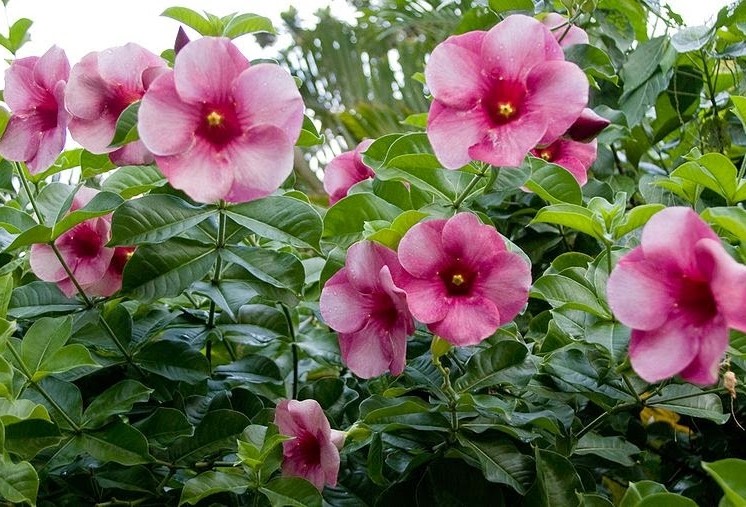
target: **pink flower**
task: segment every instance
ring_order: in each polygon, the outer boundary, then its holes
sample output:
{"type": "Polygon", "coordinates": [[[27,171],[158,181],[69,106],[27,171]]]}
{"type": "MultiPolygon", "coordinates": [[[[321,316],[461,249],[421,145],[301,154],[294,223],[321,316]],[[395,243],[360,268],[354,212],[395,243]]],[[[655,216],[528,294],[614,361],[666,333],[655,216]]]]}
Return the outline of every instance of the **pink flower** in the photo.
{"type": "Polygon", "coordinates": [[[166,64],[162,59],[136,44],[130,43],[126,45],[88,54],[79,62],[72,69],[65,94],[66,106],[72,117],[69,127],[72,137],[86,149],[96,154],[109,153],[112,160],[119,165],[153,163],[153,157],[138,140],[118,149],[110,147],[115,131],[117,119],[128,106],[140,100],[147,87],[143,77],[145,70],[153,68],[165,68],[166,64]]]}
{"type": "Polygon", "coordinates": [[[549,145],[538,149],[538,147],[531,151],[534,156],[538,157],[567,169],[581,186],[585,185],[588,178],[586,173],[595,160],[597,155],[597,141],[594,140],[589,143],[583,143],[562,137],[549,145]]]}
{"type": "Polygon", "coordinates": [[[344,444],[345,432],[331,429],[324,413],[317,401],[309,399],[301,401],[293,400],[283,400],[277,406],[275,412],[275,422],[281,434],[295,438],[283,443],[283,461],[282,468],[283,474],[305,478],[321,491],[325,484],[336,486],[340,462],[339,451],[344,444]]]}
{"type": "Polygon", "coordinates": [[[69,116],[64,107],[64,89],[70,70],[70,66],[64,51],[54,45],[42,57],[28,57],[13,61],[5,75],[4,99],[13,112],[0,143],[0,155],[10,160],[25,162],[32,174],[41,172],[52,166],[64,147],[69,116]]]}
{"type": "Polygon", "coordinates": [[[184,191],[195,201],[208,203],[224,200],[242,202],[267,196],[277,189],[292,171],[294,144],[299,136],[303,117],[303,102],[292,77],[278,65],[260,64],[252,66],[228,38],[205,37],[188,43],[176,56],[174,69],[157,77],[145,94],[139,112],[139,133],[144,144],[155,156],[157,164],[172,186],[184,191]]]}
{"type": "Polygon", "coordinates": [[[687,381],[701,385],[717,383],[719,364],[727,348],[730,327],[746,332],[746,266],[737,263],[724,249],[717,235],[693,210],[683,207],[671,207],[663,210],[653,216],[643,229],[641,244],[622,257],[609,278],[607,290],[609,304],[619,321],[632,329],[629,351],[632,366],[639,376],[649,382],[656,382],[678,374],[687,381]]]}
{"type": "MultiPolygon", "coordinates": [[[[75,278],[87,295],[108,297],[121,289],[123,267],[134,249],[129,247],[109,248],[105,246],[110,238],[110,215],[87,220],[75,226],[55,240],[55,245],[75,278]]],[[[69,298],[77,294],[77,289],[51,247],[46,244],[36,244],[31,247],[30,266],[35,275],[45,281],[56,282],[58,286],[69,298]]],[[[88,187],[81,187],[74,197],[70,211],[74,211],[86,205],[98,192],[88,187]]]]}
{"type": "Polygon", "coordinates": [[[585,108],[577,119],[565,134],[565,136],[576,141],[587,143],[596,137],[605,128],[610,124],[609,120],[597,114],[590,108],[585,108]]]}
{"type": "Polygon", "coordinates": [[[374,242],[362,241],[351,246],[348,251],[345,267],[329,279],[322,292],[320,300],[321,314],[329,326],[338,332],[342,357],[352,372],[361,378],[370,378],[388,371],[398,376],[405,368],[406,340],[414,331],[414,322],[407,307],[405,293],[395,283],[403,277],[403,270],[394,251],[374,242]]]}
{"type": "Polygon", "coordinates": [[[557,13],[549,13],[542,19],[542,23],[549,28],[556,39],[562,47],[566,47],[577,44],[589,44],[589,39],[587,33],[582,29],[569,23],[565,17],[557,13]]]}
{"type": "Polygon", "coordinates": [[[362,160],[362,153],[372,144],[372,140],[364,140],[352,151],[345,152],[332,159],[326,167],[324,174],[324,188],[329,195],[329,204],[332,205],[347,195],[348,191],[354,184],[368,179],[372,179],[375,175],[371,168],[364,164],[362,160]]]}
{"type": "Polygon", "coordinates": [[[585,107],[588,97],[588,82],[583,71],[573,63],[566,62],[561,48],[550,31],[537,20],[521,15],[511,15],[487,32],[477,31],[450,37],[434,49],[425,71],[428,86],[434,98],[428,117],[428,136],[438,160],[447,168],[456,169],[475,159],[499,166],[518,166],[532,147],[551,143],[572,125],[585,107]]]}
{"type": "Polygon", "coordinates": [[[403,283],[409,308],[416,319],[427,325],[431,331],[457,346],[474,345],[493,334],[499,327],[512,320],[527,303],[531,279],[530,266],[516,253],[507,251],[504,240],[493,227],[482,224],[474,214],[460,213],[447,220],[441,219],[418,223],[405,234],[399,245],[398,256],[403,267],[410,276],[403,283]]]}

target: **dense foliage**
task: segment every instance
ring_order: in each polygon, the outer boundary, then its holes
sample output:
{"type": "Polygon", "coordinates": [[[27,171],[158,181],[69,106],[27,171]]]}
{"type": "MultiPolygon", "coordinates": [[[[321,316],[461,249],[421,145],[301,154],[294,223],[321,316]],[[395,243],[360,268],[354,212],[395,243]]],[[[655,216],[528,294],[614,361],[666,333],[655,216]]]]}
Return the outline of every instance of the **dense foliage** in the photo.
{"type": "MultiPolygon", "coordinates": [[[[38,58],[14,58],[5,80],[0,181],[0,499],[12,505],[448,505],[637,506],[746,505],[746,390],[746,92],[746,3],[723,8],[708,25],[687,27],[674,11],[656,0],[371,0],[355,2],[358,20],[352,25],[323,10],[316,28],[301,27],[292,10],[283,16],[293,44],[277,53],[280,64],[248,61],[229,40],[249,34],[268,44],[276,33],[268,19],[251,14],[216,16],[174,6],[163,13],[191,30],[158,57],[134,44],[90,54],[72,66],[56,46],[38,58]],[[499,52],[528,34],[540,34],[520,51],[499,52]],[[83,147],[62,151],[68,131],[83,147]]],[[[31,20],[14,21],[0,43],[13,56],[28,38],[31,20]]]]}

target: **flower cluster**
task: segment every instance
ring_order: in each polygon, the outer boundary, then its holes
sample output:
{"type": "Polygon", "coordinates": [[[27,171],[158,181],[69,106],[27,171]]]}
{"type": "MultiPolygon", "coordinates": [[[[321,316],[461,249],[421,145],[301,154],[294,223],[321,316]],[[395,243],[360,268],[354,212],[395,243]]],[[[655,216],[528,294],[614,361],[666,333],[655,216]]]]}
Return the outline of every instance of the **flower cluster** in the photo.
{"type": "MultiPolygon", "coordinates": [[[[587,34],[566,22],[561,16],[548,16],[542,23],[533,18],[521,15],[512,15],[488,31],[475,31],[449,38],[434,49],[426,68],[426,80],[434,99],[429,112],[427,132],[435,154],[446,169],[457,169],[476,159],[497,166],[517,167],[530,152],[548,161],[559,164],[571,171],[582,185],[586,180],[585,172],[595,159],[597,147],[593,144],[581,147],[570,133],[574,130],[588,130],[588,83],[583,71],[573,63],[565,61],[562,46],[588,42],[587,34]]],[[[603,120],[591,137],[596,134],[608,123],[603,120]]]]}
{"type": "MultiPolygon", "coordinates": [[[[75,226],[55,240],[53,247],[47,244],[36,244],[32,246],[30,257],[30,265],[34,273],[42,280],[56,283],[69,298],[77,293],[78,289],[70,277],[72,275],[87,295],[109,297],[121,288],[124,266],[135,249],[128,247],[120,247],[110,248],[105,246],[110,239],[111,215],[87,220],[75,226]],[[69,270],[69,274],[58,257],[58,253],[69,270]]],[[[96,195],[97,191],[86,187],[81,187],[73,198],[70,212],[82,208],[96,195]]]]}
{"type": "Polygon", "coordinates": [[[503,239],[494,227],[480,223],[474,214],[460,213],[449,219],[434,219],[416,224],[402,238],[397,253],[383,246],[370,242],[361,242],[350,247],[345,267],[332,277],[322,291],[320,302],[321,313],[327,324],[338,332],[343,360],[355,375],[367,378],[389,371],[397,375],[404,370],[407,337],[413,333],[413,317],[428,327],[431,331],[457,346],[474,345],[493,334],[499,327],[512,320],[526,304],[531,281],[530,266],[519,254],[507,250],[503,239]]]}

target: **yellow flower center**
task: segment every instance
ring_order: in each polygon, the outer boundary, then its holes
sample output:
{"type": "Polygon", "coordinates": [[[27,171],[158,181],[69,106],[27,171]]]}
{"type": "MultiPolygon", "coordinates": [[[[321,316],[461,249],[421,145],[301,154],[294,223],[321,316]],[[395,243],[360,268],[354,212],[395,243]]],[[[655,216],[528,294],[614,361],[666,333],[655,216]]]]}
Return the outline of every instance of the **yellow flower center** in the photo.
{"type": "Polygon", "coordinates": [[[509,102],[499,102],[497,105],[499,114],[506,119],[509,119],[514,116],[516,112],[514,106],[509,102]]]}
{"type": "Polygon", "coordinates": [[[224,117],[216,111],[213,111],[208,114],[206,118],[209,126],[213,127],[220,126],[223,122],[224,117]]]}
{"type": "Polygon", "coordinates": [[[551,161],[553,157],[551,151],[544,149],[545,150],[540,150],[539,153],[540,158],[541,158],[546,161],[551,161]]]}
{"type": "Polygon", "coordinates": [[[454,274],[452,277],[451,283],[457,287],[462,285],[465,281],[463,275],[459,274],[454,274]]]}

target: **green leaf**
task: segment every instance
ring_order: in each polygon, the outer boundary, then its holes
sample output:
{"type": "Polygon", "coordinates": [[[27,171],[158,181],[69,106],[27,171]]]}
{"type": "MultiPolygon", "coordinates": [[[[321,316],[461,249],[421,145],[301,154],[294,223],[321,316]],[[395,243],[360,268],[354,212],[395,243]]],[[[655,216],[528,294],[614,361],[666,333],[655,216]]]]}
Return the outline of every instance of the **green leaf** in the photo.
{"type": "Polygon", "coordinates": [[[80,165],[82,173],[82,178],[87,179],[92,178],[96,176],[110,171],[116,168],[116,167],[111,161],[108,154],[94,154],[86,150],[83,150],[80,156],[80,165]]]}
{"type": "Polygon", "coordinates": [[[36,225],[13,237],[12,241],[4,247],[4,251],[9,252],[16,249],[38,243],[47,243],[51,241],[52,233],[52,228],[42,225],[36,225]]]}
{"type": "Polygon", "coordinates": [[[620,239],[625,235],[645,225],[650,218],[659,211],[665,208],[665,206],[661,204],[643,204],[635,207],[625,214],[623,220],[615,227],[611,230],[615,239],[620,239]]]}
{"type": "Polygon", "coordinates": [[[26,319],[33,318],[50,313],[70,313],[81,309],[85,306],[77,299],[67,298],[54,283],[37,281],[15,288],[10,299],[8,315],[17,319],[26,319]]]}
{"type": "Polygon", "coordinates": [[[427,124],[428,113],[416,113],[410,115],[401,122],[403,125],[407,125],[419,128],[424,129],[426,128],[427,124]]]}
{"type": "Polygon", "coordinates": [[[533,15],[535,7],[532,0],[489,0],[489,7],[497,13],[502,13],[512,11],[526,11],[533,15]]]}
{"type": "Polygon", "coordinates": [[[541,159],[530,157],[529,162],[532,172],[531,176],[525,185],[529,190],[535,193],[544,200],[551,204],[568,203],[578,205],[582,205],[582,192],[579,185],[570,172],[560,166],[548,163],[541,159]]]}
{"type": "Polygon", "coordinates": [[[621,362],[626,354],[631,332],[629,328],[617,322],[607,322],[596,322],[587,329],[585,340],[590,343],[596,343],[608,350],[612,358],[616,362],[621,362]]]}
{"type": "Polygon", "coordinates": [[[124,268],[122,291],[144,303],[163,297],[175,296],[179,294],[192,283],[203,278],[210,270],[214,264],[217,254],[215,247],[178,239],[171,239],[165,242],[153,245],[139,246],[124,268]]]}
{"type": "Polygon", "coordinates": [[[0,226],[12,233],[19,233],[37,225],[33,218],[24,212],[8,206],[2,206],[0,209],[0,226]]]}
{"type": "Polygon", "coordinates": [[[672,177],[676,177],[691,181],[710,189],[724,197],[730,204],[734,203],[737,191],[738,191],[737,170],[730,159],[719,153],[709,153],[694,160],[685,163],[676,168],[671,174],[672,177]]]}
{"type": "Polygon", "coordinates": [[[114,213],[112,221],[112,237],[108,245],[135,245],[145,243],[161,243],[188,230],[217,213],[215,207],[194,206],[175,196],[163,194],[148,195],[127,202],[114,213]]]}
{"type": "Polygon", "coordinates": [[[232,18],[223,31],[223,35],[231,39],[247,34],[259,32],[270,33],[275,34],[276,32],[270,19],[259,15],[246,13],[236,16],[232,18]]]}
{"type": "Polygon", "coordinates": [[[637,507],[697,507],[697,503],[690,499],[674,493],[657,493],[643,498],[637,505],[637,507]]]}
{"type": "Polygon", "coordinates": [[[221,34],[216,31],[210,22],[198,13],[188,8],[182,7],[169,7],[160,16],[168,17],[186,25],[195,30],[203,36],[217,36],[221,34]]]}
{"type": "Polygon", "coordinates": [[[101,426],[113,415],[130,411],[135,403],[146,402],[149,398],[150,394],[153,390],[134,380],[125,379],[112,386],[95,398],[86,409],[83,414],[83,426],[87,428],[95,428],[101,426]]]}
{"type": "Polygon", "coordinates": [[[259,280],[279,288],[290,290],[295,294],[300,294],[305,280],[305,271],[299,259],[290,253],[281,252],[260,248],[237,246],[229,246],[221,251],[221,255],[225,260],[238,264],[259,280]]]}
{"type": "Polygon", "coordinates": [[[131,426],[123,422],[117,422],[102,430],[94,432],[78,434],[73,440],[72,447],[88,453],[94,458],[102,462],[113,462],[128,466],[152,462],[152,458],[149,454],[147,441],[143,434],[131,426]]]}
{"type": "Polygon", "coordinates": [[[26,367],[32,375],[39,370],[42,364],[62,348],[69,338],[72,332],[72,318],[68,317],[62,318],[49,318],[45,317],[38,320],[28,329],[21,343],[21,359],[26,367]]]}
{"type": "Polygon", "coordinates": [[[603,224],[593,211],[578,205],[572,204],[556,204],[542,207],[531,222],[533,223],[550,223],[569,227],[589,235],[602,241],[604,237],[604,228],[603,224]]]}
{"type": "Polygon", "coordinates": [[[746,461],[741,459],[729,458],[710,463],[702,462],[703,469],[708,472],[724,491],[725,497],[730,504],[730,507],[746,507],[746,461]]]}
{"type": "MultiPolygon", "coordinates": [[[[670,68],[673,62],[670,58],[675,57],[675,53],[671,47],[668,37],[660,36],[645,42],[638,45],[634,51],[630,54],[621,71],[620,75],[624,82],[624,92],[622,100],[634,90],[639,88],[651,79],[655,74],[661,70],[664,72],[670,68]]],[[[630,126],[638,121],[629,121],[630,126]]]]}
{"type": "Polygon", "coordinates": [[[84,346],[80,344],[67,345],[56,351],[44,360],[36,372],[34,372],[32,380],[36,382],[47,376],[54,374],[61,373],[77,368],[88,366],[97,368],[101,366],[93,359],[90,351],[84,346]]]}
{"type": "Polygon", "coordinates": [[[296,146],[305,147],[313,146],[321,144],[324,142],[324,135],[319,134],[318,130],[312,120],[308,116],[304,116],[303,122],[300,135],[296,142],[296,146]]]}
{"type": "Polygon", "coordinates": [[[592,454],[614,462],[624,466],[631,466],[635,464],[634,460],[631,456],[641,452],[639,448],[633,444],[618,436],[602,436],[594,432],[590,432],[581,437],[576,446],[573,452],[574,455],[585,455],[592,454]]]}
{"type": "Polygon", "coordinates": [[[29,419],[13,424],[6,428],[6,432],[5,449],[9,452],[19,456],[25,459],[31,459],[37,455],[43,449],[57,445],[62,437],[60,431],[59,426],[51,422],[41,419],[29,419]]]}
{"type": "Polygon", "coordinates": [[[171,462],[181,464],[192,464],[218,452],[236,448],[236,437],[251,423],[245,415],[231,410],[221,409],[208,412],[196,428],[193,437],[183,437],[175,441],[168,449],[169,458],[171,462]]]}
{"type": "Polygon", "coordinates": [[[15,400],[0,398],[0,423],[7,427],[22,421],[33,419],[50,420],[49,414],[44,406],[27,399],[15,399],[15,400]]]}
{"type": "Polygon", "coordinates": [[[622,96],[620,106],[627,119],[627,124],[634,125],[640,123],[647,112],[656,102],[658,96],[667,89],[672,73],[656,72],[647,80],[638,87],[622,96]]]}
{"type": "Polygon", "coordinates": [[[146,418],[133,424],[133,426],[146,436],[152,445],[165,448],[175,441],[178,437],[191,436],[193,433],[193,428],[182,411],[174,408],[164,407],[158,407],[146,418]]]}
{"type": "Polygon", "coordinates": [[[184,382],[192,384],[202,381],[209,376],[209,364],[205,356],[184,342],[169,340],[160,340],[146,345],[138,351],[134,358],[135,362],[142,368],[171,380],[184,382]]]}
{"type": "Polygon", "coordinates": [[[730,98],[734,106],[733,111],[740,121],[745,131],[746,129],[746,97],[742,96],[735,95],[731,95],[730,98]]]}
{"type": "Polygon", "coordinates": [[[531,296],[547,301],[554,308],[570,308],[584,311],[606,320],[611,320],[611,316],[608,310],[603,307],[594,293],[584,285],[568,277],[561,275],[544,275],[535,282],[531,290],[531,296]]]}
{"type": "Polygon", "coordinates": [[[108,192],[99,192],[83,207],[67,214],[53,226],[51,239],[55,239],[75,226],[85,221],[93,218],[100,217],[110,214],[124,202],[120,196],[114,193],[108,192]]]}
{"type": "Polygon", "coordinates": [[[283,196],[270,196],[261,199],[229,207],[225,212],[230,219],[260,236],[292,245],[299,248],[310,248],[318,251],[322,228],[321,217],[311,205],[295,198],[283,196]]]}
{"type": "Polygon", "coordinates": [[[168,182],[156,166],[149,165],[145,166],[124,166],[119,168],[104,181],[101,186],[102,190],[119,194],[123,199],[129,199],[164,185],[168,182]]]}
{"type": "Polygon", "coordinates": [[[384,221],[391,222],[402,213],[401,209],[374,195],[366,193],[360,193],[347,196],[336,203],[327,212],[324,218],[324,240],[330,244],[344,248],[361,239],[366,224],[377,221],[384,221]]]}
{"type": "Polygon", "coordinates": [[[522,386],[527,385],[536,370],[531,363],[525,361],[528,355],[528,350],[524,344],[516,341],[501,340],[490,348],[479,351],[469,359],[463,376],[458,378],[454,386],[457,391],[462,392],[481,389],[504,383],[522,386]]]}
{"type": "Polygon", "coordinates": [[[246,492],[248,485],[246,477],[239,473],[229,473],[217,471],[208,471],[190,479],[185,483],[182,491],[178,505],[189,504],[194,504],[207,497],[214,494],[224,492],[228,492],[240,495],[246,492]]]}
{"type": "Polygon", "coordinates": [[[715,30],[714,26],[700,25],[696,26],[687,26],[680,28],[678,32],[671,37],[671,42],[675,49],[680,53],[685,53],[698,50],[705,46],[715,34],[715,30]]]}
{"type": "Polygon", "coordinates": [[[649,480],[645,480],[637,482],[630,482],[626,491],[618,507],[636,507],[643,498],[660,493],[666,493],[667,491],[663,485],[649,480]]]}
{"type": "MultiPolygon", "coordinates": [[[[9,273],[0,276],[0,319],[6,319],[8,312],[8,308],[10,304],[14,286],[13,273],[9,273]]],[[[0,339],[0,343],[2,343],[3,339],[0,339]]]]}
{"type": "Polygon", "coordinates": [[[532,459],[519,451],[509,440],[491,438],[487,439],[474,436],[467,437],[462,434],[457,434],[458,442],[477,458],[486,479],[491,482],[505,484],[510,486],[522,495],[526,494],[534,475],[534,464],[532,459]]]}
{"type": "Polygon", "coordinates": [[[727,231],[738,239],[742,245],[746,245],[746,210],[739,207],[712,207],[704,210],[701,216],[704,220],[711,224],[716,225],[727,231]]]}
{"type": "Polygon", "coordinates": [[[720,397],[715,393],[703,394],[701,388],[688,384],[666,386],[656,395],[646,400],[649,405],[658,408],[664,408],[679,414],[708,419],[718,424],[724,424],[728,419],[730,414],[724,413],[720,397]]]}
{"type": "Polygon", "coordinates": [[[391,398],[375,395],[363,401],[360,406],[360,419],[376,431],[390,431],[408,428],[425,431],[447,431],[450,425],[443,415],[432,411],[433,407],[417,398],[409,397],[391,398]]]}
{"type": "Polygon", "coordinates": [[[43,225],[53,227],[64,215],[70,208],[75,192],[75,187],[57,182],[52,182],[42,188],[38,195],[36,200],[37,206],[44,219],[43,225]]]}
{"type": "Polygon", "coordinates": [[[120,114],[117,120],[115,130],[114,136],[110,143],[110,147],[119,147],[139,139],[137,128],[138,113],[141,102],[137,101],[127,106],[120,114]]]}
{"type": "Polygon", "coordinates": [[[265,495],[273,507],[321,507],[322,503],[322,498],[320,492],[309,482],[304,479],[297,477],[277,477],[258,489],[265,495]]]}
{"type": "Polygon", "coordinates": [[[552,451],[537,448],[535,450],[536,468],[537,476],[536,481],[527,494],[525,498],[527,505],[560,506],[578,505],[577,491],[584,491],[580,479],[571,462],[561,455],[552,451]]]}
{"type": "Polygon", "coordinates": [[[574,44],[565,48],[564,51],[566,60],[577,64],[580,68],[584,70],[589,77],[594,78],[599,78],[616,84],[618,80],[615,69],[607,53],[597,47],[587,44],[574,44]]]}
{"type": "Polygon", "coordinates": [[[6,457],[0,456],[0,497],[7,501],[20,504],[21,503],[28,502],[35,507],[39,484],[39,478],[35,469],[29,462],[23,461],[15,464],[6,457]]]}

